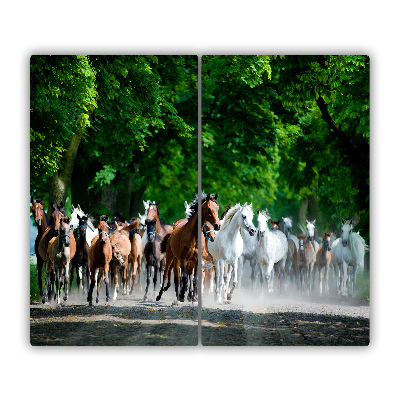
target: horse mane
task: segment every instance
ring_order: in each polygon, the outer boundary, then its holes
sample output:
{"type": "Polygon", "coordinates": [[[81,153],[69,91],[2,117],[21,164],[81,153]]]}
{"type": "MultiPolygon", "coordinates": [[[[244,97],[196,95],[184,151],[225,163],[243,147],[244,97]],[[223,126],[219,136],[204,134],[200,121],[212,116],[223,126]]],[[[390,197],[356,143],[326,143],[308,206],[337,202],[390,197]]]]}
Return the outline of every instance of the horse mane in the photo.
{"type": "Polygon", "coordinates": [[[167,233],[169,234],[165,235],[161,243],[160,242],[160,247],[161,253],[165,253],[166,252],[167,242],[172,233],[167,233]]]}
{"type": "Polygon", "coordinates": [[[354,241],[352,240],[352,236],[354,235],[358,238],[359,238],[364,248],[365,252],[369,251],[369,247],[365,242],[365,241],[358,233],[352,232],[349,236],[349,243],[351,251],[354,252],[354,241]]]}
{"type": "MultiPolygon", "coordinates": [[[[223,219],[220,227],[220,231],[224,230],[229,224],[233,218],[234,216],[242,207],[240,204],[241,203],[238,203],[228,211],[223,219]]],[[[243,208],[245,207],[244,205],[243,208]]]]}

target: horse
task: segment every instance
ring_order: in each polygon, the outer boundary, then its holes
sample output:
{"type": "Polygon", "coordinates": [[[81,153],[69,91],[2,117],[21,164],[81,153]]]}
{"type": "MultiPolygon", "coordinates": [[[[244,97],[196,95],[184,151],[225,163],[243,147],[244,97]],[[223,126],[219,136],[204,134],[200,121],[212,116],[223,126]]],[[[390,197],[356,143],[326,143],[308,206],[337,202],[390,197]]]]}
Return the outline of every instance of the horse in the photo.
{"type": "Polygon", "coordinates": [[[202,240],[202,276],[202,282],[201,293],[205,293],[206,290],[208,293],[212,293],[214,289],[213,287],[214,281],[215,271],[215,267],[213,259],[211,255],[208,250],[208,241],[214,242],[215,238],[215,231],[213,226],[207,221],[203,223],[202,230],[202,239],[204,238],[204,245],[202,240]]]}
{"type": "Polygon", "coordinates": [[[243,251],[243,240],[240,232],[240,228],[247,230],[252,237],[255,234],[256,230],[252,223],[253,213],[251,203],[249,206],[246,202],[242,207],[238,202],[234,207],[230,209],[223,219],[220,230],[216,234],[215,241],[208,244],[208,249],[216,264],[217,279],[216,280],[216,299],[217,303],[222,303],[222,300],[227,301],[231,300],[233,292],[238,282],[237,276],[238,260],[243,251]],[[225,265],[227,261],[229,264],[225,284],[223,278],[225,265]],[[232,265],[233,266],[232,289],[228,294],[231,279],[232,265]]]}
{"type": "Polygon", "coordinates": [[[97,281],[97,292],[96,303],[99,303],[99,291],[102,278],[104,276],[106,287],[106,301],[109,302],[109,278],[108,280],[109,265],[112,258],[112,248],[108,232],[108,218],[105,214],[101,216],[98,216],[98,224],[97,228],[99,233],[93,239],[89,251],[89,264],[91,280],[87,300],[91,306],[92,304],[92,295],[95,283],[96,270],[99,269],[99,275],[97,281]]]}
{"type": "Polygon", "coordinates": [[[141,264],[144,251],[140,231],[145,229],[139,229],[140,223],[140,219],[132,218],[128,226],[121,229],[124,230],[129,231],[130,249],[129,259],[128,280],[130,288],[129,294],[132,294],[134,285],[138,275],[139,286],[140,290],[142,288],[141,281],[141,264]]]}
{"type": "Polygon", "coordinates": [[[129,258],[131,250],[131,243],[129,239],[129,233],[121,229],[117,229],[110,234],[109,237],[111,243],[112,249],[112,258],[110,262],[110,268],[113,274],[114,280],[114,291],[113,300],[117,300],[118,286],[118,274],[121,269],[122,292],[122,296],[127,294],[128,269],[129,258]]]}
{"type": "Polygon", "coordinates": [[[162,253],[160,246],[162,239],[161,235],[156,230],[157,223],[157,219],[146,219],[147,234],[148,240],[144,249],[144,256],[146,261],[146,265],[147,275],[145,292],[143,300],[145,301],[148,300],[148,291],[151,280],[152,271],[154,267],[153,281],[154,287],[154,291],[156,290],[157,276],[159,271],[164,265],[163,261],[165,257],[165,253],[162,253]]]}
{"type": "Polygon", "coordinates": [[[313,273],[315,274],[316,268],[318,268],[319,274],[319,291],[320,295],[324,294],[328,294],[328,279],[329,267],[331,260],[331,246],[332,232],[325,232],[322,241],[322,245],[319,249],[316,255],[316,262],[313,273]],[[325,268],[324,281],[322,284],[322,269],[325,268]]]}
{"type": "Polygon", "coordinates": [[[314,265],[314,250],[311,243],[307,242],[305,234],[298,234],[299,243],[298,262],[298,266],[302,291],[310,294],[311,290],[311,275],[314,265]]]}
{"type": "Polygon", "coordinates": [[[307,219],[306,222],[307,222],[306,229],[306,242],[310,243],[312,246],[314,253],[314,264],[316,261],[316,255],[319,248],[320,247],[318,243],[315,239],[315,220],[311,222],[310,223],[307,219]]]}
{"type": "MultiPolygon", "coordinates": [[[[50,273],[52,268],[54,268],[56,287],[55,299],[58,306],[60,303],[60,293],[62,277],[64,277],[64,300],[65,302],[68,298],[69,268],[69,263],[71,258],[70,237],[71,234],[70,229],[70,217],[61,217],[60,224],[58,231],[58,235],[50,240],[47,247],[46,270],[46,287],[50,289],[50,273]]],[[[47,300],[47,296],[45,295],[42,300],[44,304],[47,300]]]]}
{"type": "MultiPolygon", "coordinates": [[[[74,269],[78,270],[77,271],[77,280],[78,292],[80,287],[85,294],[85,276],[87,281],[87,291],[89,288],[89,282],[90,276],[88,264],[89,260],[89,246],[87,242],[87,237],[86,235],[88,223],[88,216],[84,215],[80,217],[79,213],[76,217],[78,221],[79,225],[77,226],[78,230],[78,238],[76,242],[76,252],[74,256],[71,260],[71,276],[70,281],[72,286],[74,275],[74,269]]],[[[72,230],[72,223],[71,228],[72,230]]]]}
{"type": "Polygon", "coordinates": [[[156,231],[159,236],[160,234],[160,238],[163,239],[166,234],[171,233],[173,229],[172,225],[165,225],[160,216],[159,207],[160,201],[156,202],[158,203],[154,203],[150,202],[148,206],[147,215],[147,219],[152,220],[156,220],[156,231]]]}
{"type": "Polygon", "coordinates": [[[292,228],[292,220],[288,217],[286,218],[282,218],[282,225],[280,224],[281,220],[275,221],[271,221],[271,225],[275,223],[271,229],[274,230],[274,226],[282,231],[287,238],[288,242],[288,251],[286,261],[285,269],[286,275],[285,283],[286,289],[287,287],[289,278],[295,280],[297,288],[298,290],[300,287],[300,282],[297,263],[298,263],[298,246],[299,242],[298,238],[290,233],[292,228]],[[295,242],[294,237],[296,240],[295,242]]]}
{"type": "Polygon", "coordinates": [[[292,217],[282,217],[282,222],[281,229],[282,231],[288,239],[288,240],[291,239],[295,244],[297,252],[299,249],[299,242],[298,237],[292,234],[292,225],[293,225],[292,221],[292,217]]]}
{"type": "Polygon", "coordinates": [[[257,246],[256,250],[258,263],[260,272],[260,279],[262,290],[261,295],[263,295],[263,286],[264,276],[267,283],[269,292],[273,291],[271,275],[274,265],[276,270],[275,279],[275,288],[280,289],[280,269],[282,264],[285,265],[287,256],[288,246],[288,242],[286,236],[279,230],[275,230],[271,231],[268,227],[268,221],[270,217],[267,210],[261,212],[258,208],[257,213],[258,228],[257,235],[257,246]]]}
{"type": "Polygon", "coordinates": [[[40,292],[40,296],[43,296],[42,283],[42,275],[43,265],[45,261],[40,255],[39,250],[39,243],[41,238],[48,227],[49,223],[49,220],[44,210],[43,205],[44,199],[38,199],[35,201],[31,195],[32,211],[35,223],[38,229],[38,233],[36,238],[34,247],[37,261],[38,277],[38,284],[40,292]]]}
{"type": "Polygon", "coordinates": [[[342,220],[342,224],[341,237],[334,242],[332,246],[332,259],[338,279],[338,288],[339,294],[345,295],[347,291],[350,296],[354,296],[356,283],[356,273],[359,266],[363,269],[364,267],[364,258],[365,254],[369,249],[364,240],[358,233],[353,232],[353,220],[348,221],[342,220]],[[343,280],[345,283],[345,287],[343,287],[343,280]]]}
{"type": "MultiPolygon", "coordinates": [[[[49,226],[45,231],[40,239],[38,247],[39,254],[42,259],[45,260],[47,259],[47,250],[49,241],[54,237],[58,236],[61,218],[67,216],[64,207],[63,203],[61,201],[60,205],[56,206],[52,203],[51,209],[51,213],[49,221],[49,226]]],[[[76,244],[74,238],[72,230],[70,233],[70,246],[71,258],[74,256],[76,248],[76,244]]],[[[52,268],[50,268],[50,275],[51,285],[46,287],[50,290],[54,285],[54,272],[52,268]]],[[[51,294],[50,292],[44,296],[47,296],[51,294]]],[[[46,266],[46,272],[47,270],[47,264],[46,266]]]]}
{"type": "Polygon", "coordinates": [[[173,263],[174,273],[177,273],[179,266],[182,276],[181,278],[182,284],[179,295],[177,285],[180,285],[180,280],[175,280],[177,300],[183,302],[185,298],[185,293],[187,289],[188,276],[188,272],[193,274],[193,288],[191,296],[192,301],[196,301],[197,279],[198,247],[198,202],[201,201],[201,222],[209,221],[214,227],[214,229],[218,229],[220,225],[218,214],[219,205],[217,201],[218,195],[213,196],[209,193],[207,196],[203,192],[199,200],[196,194],[195,200],[191,204],[191,211],[187,222],[183,222],[176,224],[171,234],[167,236],[163,239],[162,246],[166,251],[166,265],[163,280],[159,294],[156,299],[158,302],[161,298],[166,278],[169,274],[170,269],[173,263]]]}
{"type": "Polygon", "coordinates": [[[90,246],[93,239],[98,233],[97,227],[96,229],[90,219],[90,214],[86,214],[81,208],[79,204],[78,204],[77,208],[72,205],[71,206],[71,226],[72,230],[73,230],[77,229],[80,224],[79,221],[78,216],[82,217],[85,216],[87,217],[87,228],[89,228],[90,229],[86,231],[86,240],[89,246],[90,246]]]}

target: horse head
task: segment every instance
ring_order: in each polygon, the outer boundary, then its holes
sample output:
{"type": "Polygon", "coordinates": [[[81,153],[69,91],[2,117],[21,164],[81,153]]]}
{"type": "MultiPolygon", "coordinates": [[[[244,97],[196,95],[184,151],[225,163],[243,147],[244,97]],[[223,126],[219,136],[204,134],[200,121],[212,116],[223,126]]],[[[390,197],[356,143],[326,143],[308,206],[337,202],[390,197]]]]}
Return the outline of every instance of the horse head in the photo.
{"type": "Polygon", "coordinates": [[[44,199],[39,200],[38,198],[36,201],[31,197],[32,208],[32,212],[34,217],[35,223],[38,225],[36,226],[41,226],[42,220],[43,217],[44,219],[44,214],[43,203],[44,199]]]}
{"type": "Polygon", "coordinates": [[[258,233],[260,237],[264,237],[265,234],[268,230],[268,220],[270,219],[270,215],[268,213],[267,208],[265,211],[261,211],[261,213],[259,209],[257,209],[258,232],[258,233]]]}
{"type": "Polygon", "coordinates": [[[254,236],[256,230],[252,222],[253,217],[252,204],[248,205],[246,202],[240,210],[241,214],[241,219],[239,216],[238,221],[240,227],[243,228],[249,232],[250,236],[254,236]]]}
{"type": "Polygon", "coordinates": [[[334,235],[330,232],[326,232],[323,237],[323,239],[322,241],[324,246],[327,251],[331,251],[331,247],[332,243],[331,244],[332,239],[332,235],[334,235]]]}
{"type": "Polygon", "coordinates": [[[60,220],[59,237],[60,235],[61,242],[65,247],[69,247],[70,245],[70,221],[71,221],[69,217],[62,217],[60,220]]]}
{"type": "Polygon", "coordinates": [[[60,225],[60,222],[62,217],[66,217],[66,214],[64,209],[62,203],[60,204],[62,205],[56,206],[52,203],[52,212],[50,218],[50,224],[51,228],[55,231],[59,229],[60,225]]]}
{"type": "Polygon", "coordinates": [[[274,220],[276,221],[270,220],[271,226],[271,230],[280,230],[280,220],[274,220]]]}
{"type": "Polygon", "coordinates": [[[214,227],[215,230],[219,230],[221,223],[219,219],[218,214],[219,206],[217,201],[218,195],[213,196],[209,193],[206,198],[206,199],[202,204],[201,209],[202,207],[202,221],[207,221],[211,223],[214,227]]]}
{"type": "Polygon", "coordinates": [[[341,239],[343,247],[346,247],[350,239],[350,236],[352,232],[353,227],[352,223],[352,219],[348,222],[344,220],[342,220],[342,226],[341,239]]]}
{"type": "Polygon", "coordinates": [[[214,230],[212,225],[207,221],[203,223],[202,231],[204,235],[204,237],[208,240],[212,242],[214,242],[215,238],[215,230],[214,230]]]}
{"type": "Polygon", "coordinates": [[[148,241],[153,244],[156,239],[157,232],[156,231],[156,220],[154,219],[146,219],[147,235],[148,241]]]}
{"type": "Polygon", "coordinates": [[[304,253],[305,249],[306,234],[298,234],[297,237],[299,241],[299,252],[304,253]]]}
{"type": "Polygon", "coordinates": [[[79,222],[78,227],[78,231],[79,237],[85,237],[86,233],[88,218],[89,217],[85,215],[81,216],[77,215],[78,220],[79,222]]]}
{"type": "Polygon", "coordinates": [[[315,220],[311,222],[310,222],[307,220],[306,219],[307,225],[307,238],[308,238],[312,241],[314,240],[315,230],[315,220]]]}
{"type": "Polygon", "coordinates": [[[108,216],[106,215],[101,215],[103,216],[98,216],[98,228],[99,238],[100,242],[104,244],[105,243],[107,242],[107,238],[109,238],[108,229],[109,228],[108,223],[108,216]]]}
{"type": "Polygon", "coordinates": [[[160,201],[156,202],[158,203],[154,203],[150,202],[148,206],[147,213],[147,219],[154,220],[156,220],[159,216],[158,208],[160,201]]]}

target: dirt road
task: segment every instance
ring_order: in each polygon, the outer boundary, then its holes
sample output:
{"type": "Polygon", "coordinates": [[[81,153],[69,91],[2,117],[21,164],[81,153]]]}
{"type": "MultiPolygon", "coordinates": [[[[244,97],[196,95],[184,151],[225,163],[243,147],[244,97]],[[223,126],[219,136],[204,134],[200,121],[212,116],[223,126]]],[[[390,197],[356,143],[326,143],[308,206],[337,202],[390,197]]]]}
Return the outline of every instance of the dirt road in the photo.
{"type": "MultiPolygon", "coordinates": [[[[203,346],[308,346],[369,345],[369,302],[354,299],[334,298],[323,299],[318,296],[282,295],[254,296],[250,289],[243,288],[235,293],[230,304],[217,305],[210,294],[202,297],[201,326],[201,342],[203,346]]],[[[197,303],[183,303],[173,306],[174,294],[172,290],[166,292],[160,302],[150,301],[142,302],[143,294],[137,292],[130,296],[118,296],[117,300],[106,304],[103,286],[99,304],[89,307],[85,299],[75,291],[61,307],[35,302],[30,305],[30,339],[32,345],[65,346],[195,346],[199,343],[198,310],[197,303]]]]}

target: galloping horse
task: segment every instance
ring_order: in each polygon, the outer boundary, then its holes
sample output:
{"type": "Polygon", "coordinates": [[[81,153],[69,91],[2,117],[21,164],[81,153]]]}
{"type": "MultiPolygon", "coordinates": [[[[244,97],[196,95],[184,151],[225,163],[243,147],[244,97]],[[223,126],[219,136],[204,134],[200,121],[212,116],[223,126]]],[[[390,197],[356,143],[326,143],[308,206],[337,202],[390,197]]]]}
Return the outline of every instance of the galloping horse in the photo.
{"type": "MultiPolygon", "coordinates": [[[[193,291],[195,297],[197,286],[198,243],[198,200],[197,195],[195,199],[191,204],[191,212],[187,222],[176,225],[170,236],[166,240],[166,267],[160,292],[156,299],[158,302],[162,295],[165,282],[172,264],[174,263],[174,271],[180,267],[182,274],[182,286],[178,300],[183,302],[185,298],[185,293],[187,289],[187,284],[188,278],[187,273],[188,265],[191,264],[193,269],[194,284],[193,291]]],[[[220,223],[218,216],[218,211],[219,207],[217,202],[218,194],[214,197],[209,194],[202,193],[201,200],[201,217],[203,222],[208,221],[218,230],[220,223]]],[[[192,296],[192,300],[196,299],[192,296]]]]}
{"type": "Polygon", "coordinates": [[[117,229],[108,236],[110,240],[112,248],[112,254],[113,256],[110,262],[110,267],[113,273],[114,279],[114,293],[113,300],[117,300],[118,274],[121,268],[122,295],[127,295],[127,286],[128,268],[129,258],[131,250],[131,243],[129,239],[129,233],[121,229],[117,229]]]}
{"type": "Polygon", "coordinates": [[[301,285],[303,292],[310,294],[311,290],[311,274],[313,269],[314,263],[314,250],[311,243],[306,242],[306,234],[298,234],[299,243],[298,262],[298,266],[300,273],[300,279],[301,285]]]}
{"type": "Polygon", "coordinates": [[[91,276],[91,280],[87,300],[91,306],[92,304],[92,295],[95,283],[96,270],[99,269],[99,276],[97,282],[97,292],[96,303],[99,303],[99,291],[102,278],[104,276],[106,287],[106,301],[109,302],[109,280],[108,278],[109,266],[112,256],[112,248],[108,232],[108,223],[107,225],[108,218],[106,215],[98,216],[98,227],[97,227],[99,234],[93,238],[93,240],[89,249],[89,265],[91,276]]]}
{"type": "Polygon", "coordinates": [[[132,293],[134,285],[138,277],[138,282],[140,290],[142,289],[141,280],[141,264],[144,251],[142,241],[142,237],[140,234],[140,228],[139,230],[140,223],[139,219],[135,218],[131,220],[129,227],[122,229],[129,229],[129,239],[131,244],[131,248],[129,258],[129,263],[128,278],[130,289],[129,294],[133,294],[132,293]]]}
{"type": "MultiPolygon", "coordinates": [[[[40,239],[38,249],[39,253],[43,260],[47,260],[47,252],[48,244],[52,238],[58,236],[59,232],[61,218],[67,216],[62,201],[59,206],[52,205],[52,211],[49,222],[50,226],[46,230],[40,239]]],[[[70,255],[71,259],[74,255],[76,250],[76,245],[72,230],[70,232],[70,255]]],[[[50,268],[49,272],[50,276],[51,284],[46,288],[50,290],[53,285],[54,281],[54,272],[52,268],[50,268]]],[[[46,275],[48,269],[46,264],[46,275]]],[[[49,294],[46,293],[46,298],[49,294]]]]}
{"type": "Polygon", "coordinates": [[[323,237],[322,241],[322,245],[319,249],[316,256],[316,266],[314,269],[314,275],[317,267],[318,268],[319,274],[319,289],[320,295],[324,294],[328,294],[328,277],[329,267],[331,260],[331,244],[332,232],[326,232],[323,237]],[[322,284],[322,268],[325,268],[324,280],[324,284],[322,284]]]}
{"type": "Polygon", "coordinates": [[[72,205],[71,206],[71,226],[72,230],[73,230],[77,229],[80,224],[79,221],[78,217],[80,216],[81,217],[86,216],[87,218],[87,228],[89,228],[90,229],[86,231],[86,240],[88,244],[88,246],[90,246],[93,239],[98,233],[98,230],[94,226],[90,219],[90,214],[86,214],[81,208],[79,204],[78,204],[77,208],[72,205]]]}
{"type": "Polygon", "coordinates": [[[174,230],[173,229],[172,225],[165,225],[160,216],[159,207],[160,200],[156,203],[154,203],[150,202],[148,206],[147,215],[147,219],[150,220],[156,220],[156,224],[155,229],[156,229],[157,235],[159,235],[161,239],[162,240],[166,234],[170,233],[174,230]]]}
{"type": "Polygon", "coordinates": [[[42,285],[42,275],[43,265],[45,261],[40,255],[39,250],[39,243],[41,238],[48,227],[49,221],[47,216],[43,208],[44,199],[38,199],[35,201],[31,195],[32,210],[33,216],[38,229],[38,234],[36,238],[34,247],[37,261],[38,277],[38,284],[40,292],[40,296],[44,295],[43,294],[42,285]]]}
{"type": "Polygon", "coordinates": [[[213,257],[216,264],[217,277],[216,288],[216,301],[220,303],[231,299],[234,290],[238,282],[237,277],[238,259],[243,251],[243,240],[240,232],[240,228],[246,229],[250,235],[254,235],[256,231],[252,223],[253,212],[251,206],[246,203],[242,206],[238,203],[232,208],[228,212],[223,219],[220,230],[216,234],[215,241],[208,244],[208,250],[213,257]],[[225,284],[223,278],[225,265],[227,261],[229,264],[225,284]],[[233,278],[231,291],[228,293],[229,289],[232,269],[233,264],[233,278]]]}
{"type": "Polygon", "coordinates": [[[74,274],[74,269],[78,270],[77,271],[77,279],[78,291],[81,287],[84,294],[85,292],[85,276],[87,280],[87,289],[89,289],[89,269],[88,265],[89,259],[89,246],[87,242],[86,234],[88,223],[88,216],[84,215],[83,216],[77,215],[76,217],[78,221],[78,238],[76,244],[76,251],[75,255],[71,260],[71,278],[70,280],[72,285],[74,274]]]}
{"type": "Polygon", "coordinates": [[[338,287],[339,293],[345,295],[347,289],[349,296],[354,296],[356,283],[356,273],[359,266],[363,269],[364,267],[364,258],[365,254],[369,249],[364,240],[359,234],[352,231],[353,227],[352,220],[348,221],[342,220],[342,225],[341,238],[335,240],[332,246],[332,262],[334,265],[338,278],[338,287]],[[346,284],[346,291],[343,285],[343,280],[346,284]],[[350,267],[352,268],[350,272],[350,267]]]}
{"type": "Polygon", "coordinates": [[[153,282],[154,286],[154,292],[156,289],[157,277],[158,273],[162,268],[164,266],[163,262],[166,254],[162,252],[160,245],[162,241],[161,235],[159,233],[156,229],[157,223],[156,219],[147,219],[146,222],[147,232],[147,236],[148,240],[144,249],[144,256],[146,260],[146,268],[147,272],[146,287],[144,296],[144,300],[147,300],[148,291],[151,280],[151,276],[153,268],[154,268],[153,282]]]}
{"type": "Polygon", "coordinates": [[[259,268],[261,276],[260,278],[263,295],[263,286],[264,276],[267,283],[268,289],[271,293],[273,290],[271,275],[274,265],[276,270],[275,281],[275,288],[280,289],[280,270],[281,264],[285,265],[288,248],[288,244],[286,236],[279,230],[275,230],[271,231],[268,227],[268,220],[270,217],[267,210],[260,212],[259,208],[257,211],[258,216],[257,249],[256,249],[259,268]]]}
{"type": "MultiPolygon", "coordinates": [[[[69,268],[69,264],[71,256],[70,239],[70,217],[62,217],[60,221],[59,233],[49,241],[47,249],[46,268],[46,287],[50,289],[50,273],[52,266],[54,268],[56,287],[56,294],[55,299],[57,304],[60,304],[60,293],[62,277],[64,277],[64,300],[65,302],[68,298],[69,268]]],[[[47,300],[47,296],[45,295],[42,300],[44,304],[47,300]]],[[[47,295],[48,290],[46,290],[47,295]]]]}

